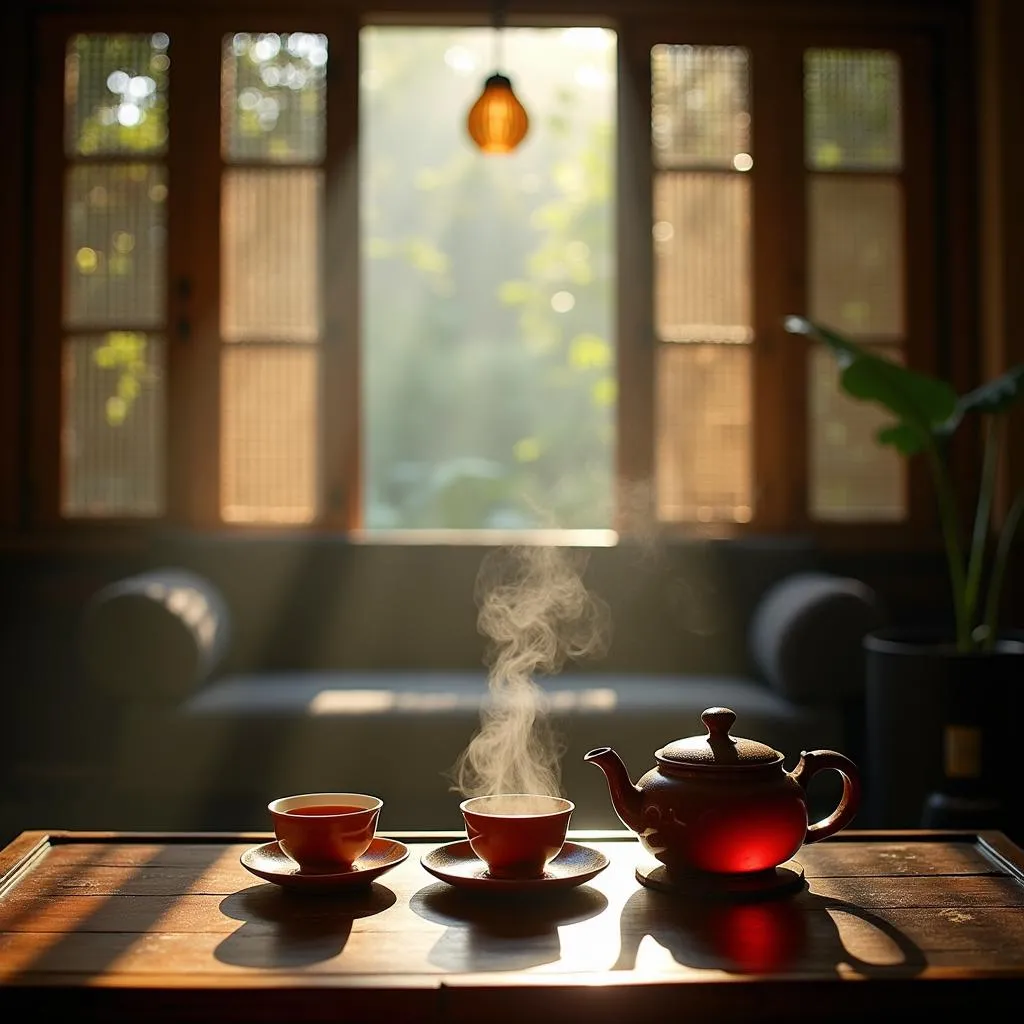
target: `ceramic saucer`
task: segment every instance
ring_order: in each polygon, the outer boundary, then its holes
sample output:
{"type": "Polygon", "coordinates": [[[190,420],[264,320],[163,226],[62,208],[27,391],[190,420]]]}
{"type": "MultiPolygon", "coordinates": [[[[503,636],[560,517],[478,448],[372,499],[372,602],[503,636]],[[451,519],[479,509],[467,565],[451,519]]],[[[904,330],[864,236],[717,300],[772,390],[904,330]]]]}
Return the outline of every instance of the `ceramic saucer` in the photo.
{"type": "Polygon", "coordinates": [[[567,841],[558,855],[551,861],[542,877],[527,879],[498,879],[490,876],[484,863],[473,853],[468,840],[461,840],[432,849],[421,858],[421,864],[432,875],[456,887],[494,892],[518,893],[530,891],[547,891],[577,886],[594,877],[608,866],[609,860],[602,852],[567,841]]]}
{"type": "Polygon", "coordinates": [[[240,857],[241,865],[255,875],[265,880],[285,887],[310,891],[332,891],[365,886],[385,872],[403,862],[408,856],[408,847],[395,840],[375,837],[367,851],[355,861],[351,870],[334,872],[316,872],[304,871],[282,851],[277,840],[247,849],[240,857]]]}

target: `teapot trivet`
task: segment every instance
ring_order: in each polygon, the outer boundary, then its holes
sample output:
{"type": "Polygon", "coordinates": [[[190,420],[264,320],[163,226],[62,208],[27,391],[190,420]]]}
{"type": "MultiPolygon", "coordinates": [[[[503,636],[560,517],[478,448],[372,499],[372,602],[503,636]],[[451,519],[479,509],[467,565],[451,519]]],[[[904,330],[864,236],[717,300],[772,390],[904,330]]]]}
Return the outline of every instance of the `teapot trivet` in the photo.
{"type": "Polygon", "coordinates": [[[662,864],[652,861],[638,865],[635,870],[635,879],[648,888],[692,899],[735,899],[760,898],[786,894],[800,890],[804,884],[804,869],[796,860],[790,860],[771,869],[747,873],[729,873],[723,874],[695,871],[681,871],[671,872],[662,864]]]}

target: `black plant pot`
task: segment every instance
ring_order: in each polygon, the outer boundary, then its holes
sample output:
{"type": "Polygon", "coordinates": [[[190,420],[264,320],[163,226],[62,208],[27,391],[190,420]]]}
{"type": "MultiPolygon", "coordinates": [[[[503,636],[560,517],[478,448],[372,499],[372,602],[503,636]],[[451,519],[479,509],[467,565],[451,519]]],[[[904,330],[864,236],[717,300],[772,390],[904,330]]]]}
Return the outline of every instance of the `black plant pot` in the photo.
{"type": "Polygon", "coordinates": [[[1019,777],[1024,737],[1024,634],[1006,634],[990,652],[958,653],[946,634],[921,630],[887,629],[869,633],[864,639],[866,674],[865,801],[864,826],[880,828],[936,827],[995,828],[1017,836],[1023,827],[1019,777]]]}

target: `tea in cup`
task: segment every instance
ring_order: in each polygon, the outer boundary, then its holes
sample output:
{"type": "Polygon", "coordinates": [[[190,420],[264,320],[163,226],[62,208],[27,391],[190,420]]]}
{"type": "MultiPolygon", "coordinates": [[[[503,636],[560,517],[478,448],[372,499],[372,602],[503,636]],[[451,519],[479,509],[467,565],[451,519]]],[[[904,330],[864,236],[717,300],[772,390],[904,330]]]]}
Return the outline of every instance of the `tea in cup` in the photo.
{"type": "Polygon", "coordinates": [[[564,845],[569,821],[576,805],[564,798],[531,794],[501,794],[465,799],[460,805],[471,849],[487,866],[490,877],[505,879],[541,878],[547,866],[558,854],[564,845]]]}
{"type": "Polygon", "coordinates": [[[304,870],[320,872],[350,870],[357,859],[368,850],[375,836],[379,814],[384,802],[374,795],[348,792],[328,792],[303,794],[278,798],[267,804],[280,848],[304,870]]]}

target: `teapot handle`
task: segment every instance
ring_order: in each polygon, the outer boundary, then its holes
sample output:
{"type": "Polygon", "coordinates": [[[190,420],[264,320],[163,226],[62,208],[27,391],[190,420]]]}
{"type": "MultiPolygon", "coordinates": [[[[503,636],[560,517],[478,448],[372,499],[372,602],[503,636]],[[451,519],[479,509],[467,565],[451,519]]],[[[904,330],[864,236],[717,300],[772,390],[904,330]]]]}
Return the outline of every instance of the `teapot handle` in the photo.
{"type": "Polygon", "coordinates": [[[820,771],[831,769],[840,772],[843,784],[843,791],[837,807],[827,816],[807,827],[804,844],[816,842],[836,833],[848,825],[860,808],[862,790],[859,770],[853,761],[838,752],[830,750],[803,751],[800,760],[789,776],[806,792],[811,778],[820,771]]]}

